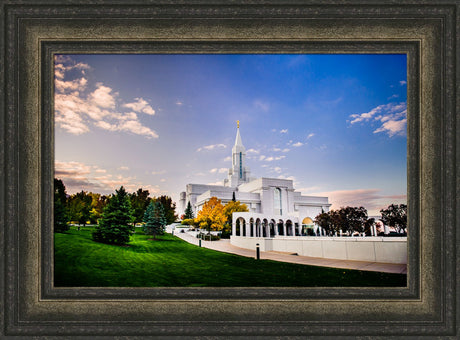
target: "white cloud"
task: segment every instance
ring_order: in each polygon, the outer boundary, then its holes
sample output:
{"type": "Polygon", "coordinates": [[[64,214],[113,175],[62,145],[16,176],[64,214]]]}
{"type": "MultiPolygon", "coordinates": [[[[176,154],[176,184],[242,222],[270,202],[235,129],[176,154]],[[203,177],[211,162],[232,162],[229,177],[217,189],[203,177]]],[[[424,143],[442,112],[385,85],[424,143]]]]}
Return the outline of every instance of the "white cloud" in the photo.
{"type": "Polygon", "coordinates": [[[309,135],[308,133],[307,139],[309,139],[313,137],[314,136],[316,135],[314,133],[310,133],[309,135]]]}
{"type": "Polygon", "coordinates": [[[142,98],[135,98],[135,102],[123,104],[123,107],[126,107],[131,109],[136,112],[140,113],[144,113],[149,115],[153,115],[155,114],[155,110],[151,107],[147,101],[142,98]]]}
{"type": "Polygon", "coordinates": [[[125,166],[122,166],[117,169],[122,170],[126,171],[129,170],[129,167],[125,166]]]}
{"type": "MultiPolygon", "coordinates": [[[[85,77],[82,77],[71,80],[65,80],[67,71],[72,70],[78,70],[83,74],[85,70],[91,69],[88,64],[80,63],[75,63],[69,56],[59,56],[55,59],[58,64],[55,65],[55,120],[57,127],[62,129],[72,134],[79,135],[89,132],[91,124],[106,131],[118,132],[120,131],[129,132],[150,138],[159,138],[154,130],[141,124],[135,112],[123,112],[118,109],[117,100],[119,94],[109,87],[101,83],[96,83],[93,91],[89,92],[88,88],[90,85],[85,77]]],[[[120,104],[120,108],[126,107],[135,110],[149,114],[153,111],[150,106],[146,105],[146,101],[141,98],[136,98],[136,102],[125,104],[120,104]]]]}
{"type": "Polygon", "coordinates": [[[81,91],[85,90],[87,83],[87,79],[83,77],[81,78],[69,81],[65,81],[60,79],[55,79],[55,88],[57,92],[76,91],[81,91]]]}
{"type": "Polygon", "coordinates": [[[266,157],[265,155],[261,155],[259,158],[260,161],[264,160],[266,157]]]}
{"type": "Polygon", "coordinates": [[[391,137],[398,135],[404,136],[406,132],[406,127],[407,121],[406,117],[407,113],[407,105],[404,101],[400,103],[391,103],[379,106],[366,113],[349,115],[353,120],[349,123],[352,125],[359,122],[366,122],[370,121],[374,122],[378,122],[382,125],[373,131],[375,133],[386,132],[390,138],[391,137]]]}
{"type": "Polygon", "coordinates": [[[286,153],[290,151],[290,149],[288,148],[280,149],[282,148],[274,147],[272,150],[272,151],[277,152],[281,152],[286,153]]]}
{"type": "Polygon", "coordinates": [[[220,148],[226,148],[226,145],[224,144],[212,144],[214,145],[209,145],[201,147],[196,150],[199,152],[205,150],[212,150],[220,148]]]}
{"type": "Polygon", "coordinates": [[[399,82],[401,86],[402,86],[407,84],[407,82],[403,80],[399,82]]]}
{"type": "Polygon", "coordinates": [[[275,156],[265,157],[264,155],[264,158],[259,160],[263,160],[269,162],[283,159],[287,156],[281,155],[283,156],[279,156],[273,157],[275,156]]]}
{"type": "Polygon", "coordinates": [[[167,172],[164,170],[160,170],[162,171],[152,171],[151,174],[153,175],[157,175],[164,174],[167,172]]]}
{"type": "Polygon", "coordinates": [[[183,104],[184,103],[180,101],[176,101],[175,105],[176,104],[178,106],[182,106],[183,104]]]}
{"type": "Polygon", "coordinates": [[[119,131],[125,131],[144,136],[151,138],[156,138],[160,137],[156,134],[156,132],[147,127],[142,125],[139,121],[135,120],[129,120],[127,121],[121,122],[118,127],[119,131]]]}
{"type": "Polygon", "coordinates": [[[380,105],[368,112],[360,114],[354,114],[350,115],[351,118],[355,118],[351,121],[350,120],[350,124],[353,124],[364,121],[367,121],[372,118],[375,114],[381,112],[385,105],[380,105]]]}
{"type": "Polygon", "coordinates": [[[303,145],[303,143],[302,142],[298,142],[291,145],[294,147],[299,147],[303,145]]]}
{"type": "Polygon", "coordinates": [[[230,156],[228,156],[224,158],[224,161],[227,162],[232,160],[232,157],[230,156]]]}
{"type": "Polygon", "coordinates": [[[109,131],[119,131],[117,126],[113,124],[111,124],[105,121],[99,121],[95,122],[95,125],[100,128],[109,131]]]}
{"type": "Polygon", "coordinates": [[[387,132],[390,137],[392,137],[396,135],[405,135],[406,131],[406,127],[407,119],[403,119],[401,120],[389,120],[383,123],[383,125],[379,128],[374,131],[374,133],[387,132]]]}
{"type": "Polygon", "coordinates": [[[288,132],[288,129],[283,129],[279,131],[281,132],[279,133],[282,133],[283,134],[288,132]]]}
{"type": "Polygon", "coordinates": [[[214,168],[212,169],[208,172],[213,173],[217,173],[222,174],[227,172],[229,170],[226,168],[214,168]]]}
{"type": "Polygon", "coordinates": [[[282,169],[283,168],[277,167],[272,168],[273,171],[277,173],[281,173],[282,169]]]}
{"type": "Polygon", "coordinates": [[[115,99],[118,95],[118,93],[112,93],[112,89],[108,86],[104,86],[102,83],[98,83],[97,85],[96,83],[97,88],[94,92],[89,95],[89,99],[96,105],[103,108],[111,109],[115,108],[115,99]]]}
{"type": "MultiPolygon", "coordinates": [[[[246,154],[258,154],[261,152],[258,150],[256,150],[252,148],[248,150],[247,149],[246,154]]],[[[231,156],[230,159],[231,161],[231,156]]]]}

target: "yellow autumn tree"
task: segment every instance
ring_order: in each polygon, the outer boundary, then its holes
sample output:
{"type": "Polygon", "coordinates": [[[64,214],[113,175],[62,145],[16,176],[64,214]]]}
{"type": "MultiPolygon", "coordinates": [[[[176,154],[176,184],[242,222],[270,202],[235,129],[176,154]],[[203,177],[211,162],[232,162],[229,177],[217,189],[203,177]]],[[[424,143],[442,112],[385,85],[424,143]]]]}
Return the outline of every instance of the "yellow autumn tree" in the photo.
{"type": "Polygon", "coordinates": [[[227,219],[227,222],[224,227],[224,231],[229,232],[231,231],[232,225],[232,213],[235,212],[249,212],[249,210],[246,204],[243,204],[239,201],[229,201],[224,207],[223,211],[227,219]]]}
{"type": "Polygon", "coordinates": [[[208,231],[217,231],[222,230],[227,219],[226,215],[224,213],[224,207],[221,202],[221,200],[216,197],[211,197],[209,201],[204,204],[202,209],[198,213],[195,221],[202,229],[206,229],[208,231]]]}

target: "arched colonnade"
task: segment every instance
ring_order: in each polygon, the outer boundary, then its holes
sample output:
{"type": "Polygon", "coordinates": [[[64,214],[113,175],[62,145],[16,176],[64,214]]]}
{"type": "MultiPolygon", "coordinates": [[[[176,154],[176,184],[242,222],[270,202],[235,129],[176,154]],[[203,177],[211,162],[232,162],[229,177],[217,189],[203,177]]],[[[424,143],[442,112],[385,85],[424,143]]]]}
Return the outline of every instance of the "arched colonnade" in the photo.
{"type": "Polygon", "coordinates": [[[268,238],[278,236],[302,236],[302,227],[297,217],[277,215],[279,216],[266,216],[262,214],[248,213],[233,213],[232,234],[234,236],[257,237],[261,237],[268,238]]]}

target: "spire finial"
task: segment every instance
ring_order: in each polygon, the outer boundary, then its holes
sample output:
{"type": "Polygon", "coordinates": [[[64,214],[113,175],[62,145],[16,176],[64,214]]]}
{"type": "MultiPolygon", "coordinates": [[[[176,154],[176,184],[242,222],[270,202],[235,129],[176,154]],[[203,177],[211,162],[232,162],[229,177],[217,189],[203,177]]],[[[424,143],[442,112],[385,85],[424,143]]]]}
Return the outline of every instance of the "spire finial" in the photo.
{"type": "Polygon", "coordinates": [[[237,120],[236,123],[237,121],[237,128],[239,128],[239,122],[241,121],[237,120]]]}

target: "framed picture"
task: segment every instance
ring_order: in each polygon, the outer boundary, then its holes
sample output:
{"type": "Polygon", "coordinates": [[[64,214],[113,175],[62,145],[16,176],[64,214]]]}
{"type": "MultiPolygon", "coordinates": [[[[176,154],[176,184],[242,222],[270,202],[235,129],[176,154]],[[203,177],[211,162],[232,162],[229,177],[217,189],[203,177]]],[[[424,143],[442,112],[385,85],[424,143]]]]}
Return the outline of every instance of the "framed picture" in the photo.
{"type": "Polygon", "coordinates": [[[407,170],[407,58],[404,54],[54,54],[55,161],[54,238],[54,287],[185,287],[189,286],[210,287],[346,287],[406,287],[407,257],[406,216],[407,170]],[[401,221],[392,232],[377,223],[388,206],[395,221],[399,212],[401,221]],[[273,263],[245,258],[256,257],[257,244],[263,259],[279,260],[273,263]],[[128,203],[123,210],[116,201],[119,197],[128,203]],[[314,224],[320,215],[331,223],[314,224]],[[218,250],[220,254],[200,249],[199,238],[203,247],[218,250]]]}
{"type": "MultiPolygon", "coordinates": [[[[4,147],[2,175],[4,179],[1,245],[5,260],[1,268],[5,278],[2,282],[2,336],[124,336],[129,337],[168,336],[211,336],[227,338],[233,336],[388,336],[442,336],[454,338],[458,332],[455,323],[458,311],[455,290],[457,252],[455,231],[458,226],[456,188],[456,119],[456,39],[458,3],[447,1],[434,5],[408,3],[403,6],[362,2],[344,4],[305,2],[286,4],[276,1],[259,4],[204,2],[186,5],[168,2],[144,3],[129,5],[112,2],[101,4],[67,2],[59,6],[48,2],[18,4],[3,1],[2,23],[5,33],[2,46],[4,121],[0,131],[4,147]],[[62,128],[55,115],[57,87],[56,58],[113,55],[196,55],[301,55],[404,55],[407,61],[406,83],[407,89],[407,172],[408,245],[407,285],[396,287],[77,287],[54,286],[53,183],[56,156],[55,131],[62,128]]],[[[145,133],[156,134],[156,131],[143,129],[145,133]]]]}

